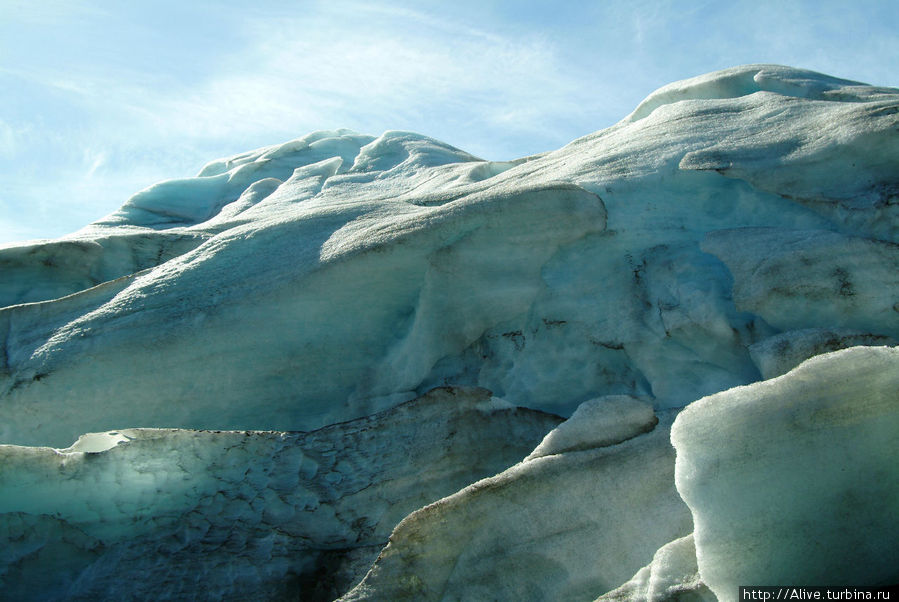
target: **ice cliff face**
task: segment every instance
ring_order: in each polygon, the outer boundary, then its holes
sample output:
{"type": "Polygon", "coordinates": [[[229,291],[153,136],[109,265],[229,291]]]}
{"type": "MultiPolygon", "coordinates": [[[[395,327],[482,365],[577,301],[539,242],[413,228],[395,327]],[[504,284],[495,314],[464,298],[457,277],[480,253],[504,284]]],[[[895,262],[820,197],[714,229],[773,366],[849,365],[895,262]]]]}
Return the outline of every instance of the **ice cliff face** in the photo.
{"type": "Polygon", "coordinates": [[[119,211],[61,240],[0,247],[0,443],[0,533],[9,543],[0,554],[0,586],[25,598],[45,586],[45,597],[247,595],[371,599],[669,599],[679,595],[734,600],[736,584],[782,579],[815,583],[831,556],[811,556],[802,542],[827,531],[826,549],[841,549],[844,582],[897,583],[894,530],[868,518],[895,516],[899,357],[891,346],[899,336],[899,92],[780,66],[756,65],[718,72],[663,87],[618,124],[547,154],[494,164],[418,134],[391,131],[377,138],[346,131],[325,132],[208,164],[196,178],[164,182],[134,195],[119,211]],[[770,553],[774,529],[789,531],[795,543],[770,553]],[[828,496],[801,493],[807,480],[828,488],[828,496]],[[125,582],[128,575],[146,575],[146,590],[125,582]],[[763,501],[781,498],[775,518],[763,501]]]}
{"type": "Polygon", "coordinates": [[[403,404],[388,412],[306,433],[193,431],[174,429],[128,429],[82,437],[73,447],[62,450],[0,446],[0,537],[4,542],[0,579],[5,599],[61,598],[152,599],[156,597],[274,599],[299,595],[304,598],[335,597],[362,578],[393,528],[406,514],[520,460],[560,418],[500,403],[483,390],[437,389],[423,398],[403,404]]]}

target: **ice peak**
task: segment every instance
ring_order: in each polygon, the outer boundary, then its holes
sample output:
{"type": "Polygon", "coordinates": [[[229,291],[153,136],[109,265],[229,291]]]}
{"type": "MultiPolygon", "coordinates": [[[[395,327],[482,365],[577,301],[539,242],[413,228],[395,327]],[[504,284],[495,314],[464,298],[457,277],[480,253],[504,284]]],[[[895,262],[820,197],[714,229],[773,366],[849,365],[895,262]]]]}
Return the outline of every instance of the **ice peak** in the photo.
{"type": "Polygon", "coordinates": [[[644,118],[661,106],[685,100],[731,99],[759,92],[770,92],[786,96],[816,100],[829,100],[851,102],[870,101],[886,93],[895,94],[895,89],[873,87],[863,83],[839,78],[808,70],[773,64],[751,64],[717,71],[668,84],[649,95],[624,121],[636,121],[644,118]]]}
{"type": "Polygon", "coordinates": [[[364,147],[357,157],[350,171],[355,172],[387,171],[401,165],[418,168],[434,167],[451,163],[482,161],[468,153],[443,142],[417,133],[405,131],[387,131],[364,147]]]}

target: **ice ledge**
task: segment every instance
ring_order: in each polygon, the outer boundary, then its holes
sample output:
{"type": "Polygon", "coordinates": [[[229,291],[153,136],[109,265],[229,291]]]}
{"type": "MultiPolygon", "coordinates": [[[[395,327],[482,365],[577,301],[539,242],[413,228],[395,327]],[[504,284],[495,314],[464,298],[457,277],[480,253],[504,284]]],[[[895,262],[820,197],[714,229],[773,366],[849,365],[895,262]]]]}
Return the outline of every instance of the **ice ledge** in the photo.
{"type": "Polygon", "coordinates": [[[87,433],[80,436],[72,446],[62,449],[57,449],[58,452],[63,454],[76,453],[101,453],[109,450],[122,443],[130,441],[135,437],[127,435],[120,431],[111,431],[100,433],[87,433]]]}
{"type": "Polygon", "coordinates": [[[575,411],[569,419],[547,434],[541,443],[526,457],[525,461],[556,454],[612,446],[652,430],[659,423],[650,403],[626,395],[602,396],[601,397],[584,402],[575,411]]]}

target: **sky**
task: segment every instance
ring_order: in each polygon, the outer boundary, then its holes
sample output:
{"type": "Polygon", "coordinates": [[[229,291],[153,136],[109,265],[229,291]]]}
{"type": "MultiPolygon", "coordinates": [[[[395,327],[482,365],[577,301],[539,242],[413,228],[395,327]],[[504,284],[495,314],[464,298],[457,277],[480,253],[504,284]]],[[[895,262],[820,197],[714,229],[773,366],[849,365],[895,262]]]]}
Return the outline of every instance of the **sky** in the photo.
{"type": "Polygon", "coordinates": [[[0,243],[65,235],[117,209],[132,194],[161,180],[193,176],[210,160],[293,139],[315,130],[345,127],[374,136],[388,130],[412,130],[447,142],[485,159],[506,160],[554,149],[620,120],[653,90],[669,82],[748,62],[787,64],[877,85],[899,86],[899,3],[895,0],[742,0],[448,1],[130,0],[0,0],[0,243]]]}

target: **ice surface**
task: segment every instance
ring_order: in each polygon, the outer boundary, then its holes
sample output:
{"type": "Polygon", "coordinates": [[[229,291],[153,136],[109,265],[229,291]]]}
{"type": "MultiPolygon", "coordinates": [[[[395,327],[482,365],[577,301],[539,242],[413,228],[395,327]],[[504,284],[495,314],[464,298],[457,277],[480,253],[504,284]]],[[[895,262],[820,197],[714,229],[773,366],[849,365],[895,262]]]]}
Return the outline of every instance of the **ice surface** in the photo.
{"type": "Polygon", "coordinates": [[[651,563],[642,569],[629,581],[618,588],[599,597],[596,601],[617,602],[666,602],[672,600],[683,602],[700,602],[705,601],[714,602],[718,599],[702,582],[698,570],[694,543],[692,534],[673,541],[660,548],[654,555],[651,563]]]}
{"type": "Polygon", "coordinates": [[[808,329],[784,332],[749,346],[750,355],[758,367],[764,379],[769,379],[784,374],[809,358],[825,353],[855,346],[872,346],[895,345],[896,339],[883,335],[877,335],[845,329],[808,329]]]}
{"type": "Polygon", "coordinates": [[[769,324],[783,330],[794,328],[811,328],[822,324],[899,336],[899,315],[896,292],[899,288],[899,245],[880,241],[847,236],[827,231],[795,231],[778,228],[746,228],[737,230],[720,231],[709,234],[702,248],[723,260],[735,278],[733,296],[737,308],[759,315],[769,324]]]}
{"type": "Polygon", "coordinates": [[[497,476],[485,479],[409,515],[399,524],[364,580],[341,600],[590,600],[628,580],[662,545],[691,531],[690,514],[672,486],[673,450],[667,441],[673,411],[666,411],[653,431],[614,445],[562,453],[521,462],[497,476]]]}
{"type": "MultiPolygon", "coordinates": [[[[859,487],[888,487],[890,470],[874,471],[895,441],[884,430],[891,419],[873,391],[896,369],[884,350],[850,350],[786,373],[811,356],[851,346],[893,344],[899,336],[899,92],[788,67],[750,64],[672,84],[657,91],[621,122],[547,154],[491,163],[417,133],[392,131],[376,137],[344,130],[326,131],[209,163],[197,177],[160,183],[136,194],[118,211],[66,238],[0,247],[0,442],[46,448],[5,447],[0,473],[28,478],[3,481],[0,500],[19,500],[7,512],[0,564],[7,585],[26,588],[52,574],[55,591],[109,592],[134,585],[125,574],[171,575],[172,592],[244,592],[263,583],[272,597],[309,585],[320,598],[344,593],[366,568],[398,520],[411,511],[354,597],[390,597],[447,591],[485,599],[543,597],[591,600],[616,588],[621,596],[704,596],[687,554],[691,517],[675,491],[666,420],[692,401],[680,424],[720,423],[726,433],[677,442],[681,464],[720,454],[732,464],[717,486],[692,482],[681,489],[698,519],[695,538],[701,580],[721,593],[732,566],[755,566],[754,552],[728,547],[730,534],[766,545],[763,503],[716,505],[744,476],[786,486],[777,525],[801,539],[800,511],[825,521],[842,510],[850,527],[827,535],[834,549],[859,549],[861,564],[892,531],[856,541],[885,515],[874,503],[897,498],[818,497],[822,510],[788,488],[818,474],[820,483],[837,484],[827,466],[857,466],[872,479],[859,487]],[[405,402],[440,386],[485,386],[474,406],[457,400],[466,417],[451,428],[452,408],[409,421],[405,402]],[[513,427],[483,423],[519,405],[571,418],[542,440],[547,427],[525,446],[513,427]],[[305,464],[311,433],[339,432],[380,415],[372,436],[327,445],[333,454],[305,464]],[[316,497],[280,505],[255,478],[291,470],[316,497]],[[740,412],[703,410],[761,391],[782,391],[753,405],[755,430],[742,430],[740,412]],[[809,451],[793,452],[783,430],[826,419],[837,408],[859,424],[796,432],[809,451]],[[498,464],[477,464],[483,446],[508,445],[516,451],[498,464]],[[802,466],[752,463],[782,451],[802,466]],[[241,516],[260,521],[228,535],[228,525],[241,516]],[[447,478],[443,458],[472,465],[447,478]],[[527,461],[466,489],[529,454],[527,461]],[[152,497],[158,483],[170,494],[152,497]]],[[[781,564],[755,573],[759,583],[771,583],[792,560],[775,556],[781,564]]],[[[147,592],[159,597],[156,578],[146,581],[147,592]]],[[[780,553],[795,553],[803,544],[792,541],[780,553]]]]}
{"type": "Polygon", "coordinates": [[[576,451],[613,445],[621,442],[653,429],[658,421],[650,404],[628,396],[609,396],[584,402],[575,411],[570,418],[548,434],[525,460],[571,451],[576,451]]]}
{"type": "Polygon", "coordinates": [[[0,445],[0,590],[4,599],[146,599],[195,598],[198,590],[211,599],[255,599],[280,597],[333,598],[360,579],[402,516],[481,477],[491,475],[521,459],[560,419],[493,401],[485,390],[443,389],[379,415],[309,433],[192,431],[168,429],[133,429],[85,435],[65,450],[0,445]]]}
{"type": "Polygon", "coordinates": [[[899,523],[899,472],[895,461],[899,448],[899,349],[888,347],[857,347],[814,357],[781,377],[709,396],[688,406],[678,417],[670,435],[677,452],[676,484],[694,517],[696,551],[701,578],[721,600],[736,600],[737,586],[757,583],[803,585],[887,585],[899,582],[899,523]]]}

